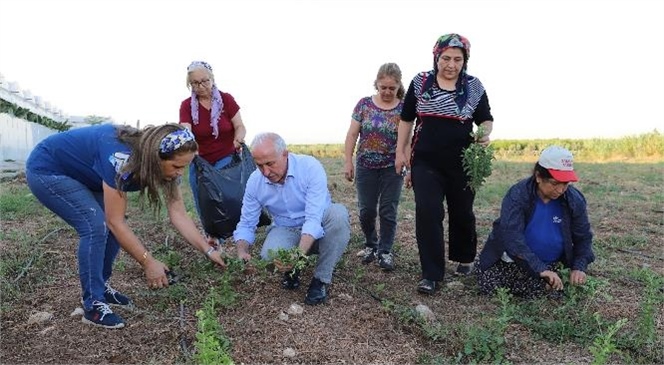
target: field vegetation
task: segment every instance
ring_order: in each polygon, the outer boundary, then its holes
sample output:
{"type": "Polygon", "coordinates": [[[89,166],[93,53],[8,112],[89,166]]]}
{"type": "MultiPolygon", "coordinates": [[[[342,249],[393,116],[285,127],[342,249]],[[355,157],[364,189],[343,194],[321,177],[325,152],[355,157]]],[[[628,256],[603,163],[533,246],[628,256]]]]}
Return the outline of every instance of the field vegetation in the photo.
{"type": "MultiPolygon", "coordinates": [[[[543,139],[521,140],[494,140],[491,145],[497,158],[502,161],[535,161],[541,150],[550,145],[558,145],[566,148],[573,152],[576,161],[591,162],[649,162],[660,161],[664,159],[664,135],[656,130],[650,133],[613,139],[543,139]]],[[[343,144],[316,144],[314,145],[292,145],[288,147],[292,152],[308,154],[320,157],[328,157],[332,158],[343,157],[344,149],[343,144]]]]}
{"type": "MultiPolygon", "coordinates": [[[[28,189],[22,176],[0,183],[0,363],[48,364],[101,363],[135,364],[380,363],[407,364],[486,363],[534,364],[539,363],[649,364],[664,362],[664,136],[656,133],[617,140],[567,141],[495,141],[496,160],[485,184],[477,191],[476,210],[480,248],[499,212],[501,199],[509,186],[530,174],[539,149],[555,142],[571,149],[578,158],[574,165],[581,179],[576,185],[586,195],[593,232],[596,261],[590,267],[588,284],[580,288],[566,285],[562,299],[519,300],[504,290],[491,297],[479,295],[474,277],[453,277],[454,263],[449,263],[441,290],[432,296],[421,296],[415,290],[420,271],[415,235],[413,190],[403,190],[395,248],[396,271],[384,274],[376,265],[362,265],[356,254],[364,244],[358,220],[354,185],[345,181],[339,145],[291,146],[291,151],[318,155],[326,168],[333,199],[347,205],[351,215],[352,232],[350,246],[336,270],[328,304],[312,307],[302,303],[312,271],[311,264],[303,270],[303,287],[293,292],[280,289],[281,277],[270,264],[253,259],[248,265],[236,260],[233,244],[225,242],[229,267],[221,272],[183,240],[168,223],[164,211],[155,216],[139,208],[136,196],[132,194],[127,221],[157,257],[180,275],[180,282],[160,291],[147,288],[141,267],[123,251],[117,259],[112,286],[133,298],[136,308],[132,311],[117,310],[130,324],[122,330],[99,329],[82,323],[74,311],[81,304],[76,261],[77,233],[38,203],[28,189]]],[[[183,187],[189,213],[195,215],[188,185],[183,187]]],[[[263,228],[252,254],[258,256],[263,228]]]]}

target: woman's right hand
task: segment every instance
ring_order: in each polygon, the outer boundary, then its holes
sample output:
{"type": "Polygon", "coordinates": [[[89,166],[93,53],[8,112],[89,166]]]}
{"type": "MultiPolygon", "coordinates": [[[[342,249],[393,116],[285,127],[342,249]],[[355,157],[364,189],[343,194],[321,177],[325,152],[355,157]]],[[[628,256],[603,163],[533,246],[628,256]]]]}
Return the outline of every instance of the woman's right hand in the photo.
{"type": "Polygon", "coordinates": [[[352,162],[348,163],[347,161],[344,165],[344,174],[347,181],[352,182],[354,178],[354,166],[352,162]]]}
{"type": "Polygon", "coordinates": [[[551,286],[552,289],[557,290],[562,290],[563,288],[563,284],[561,278],[554,272],[550,270],[546,270],[541,273],[540,272],[540,277],[545,279],[547,283],[551,286]]]}
{"type": "Polygon", "coordinates": [[[404,169],[409,171],[410,167],[408,163],[408,160],[405,155],[405,154],[397,152],[395,158],[395,170],[397,174],[402,174],[404,170],[404,169]]]}
{"type": "Polygon", "coordinates": [[[151,257],[144,265],[144,271],[147,281],[148,287],[152,289],[157,289],[165,287],[168,287],[168,279],[165,273],[169,270],[167,266],[160,261],[151,257]]]}
{"type": "Polygon", "coordinates": [[[408,171],[404,177],[404,184],[407,189],[413,188],[412,187],[412,175],[410,171],[408,171]]]}
{"type": "Polygon", "coordinates": [[[223,253],[221,249],[216,249],[208,255],[208,258],[216,264],[220,266],[222,269],[226,267],[226,264],[223,257],[223,253]]]}

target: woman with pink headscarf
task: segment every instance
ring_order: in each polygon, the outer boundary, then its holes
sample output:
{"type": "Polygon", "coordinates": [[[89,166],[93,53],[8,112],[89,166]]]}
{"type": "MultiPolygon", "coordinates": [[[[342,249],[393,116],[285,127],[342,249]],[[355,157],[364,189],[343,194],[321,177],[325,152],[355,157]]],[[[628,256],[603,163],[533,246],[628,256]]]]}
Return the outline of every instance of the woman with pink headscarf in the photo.
{"type": "Polygon", "coordinates": [[[474,142],[471,133],[475,124],[484,128],[484,135],[475,142],[488,146],[493,123],[488,97],[483,85],[478,78],[467,74],[468,61],[470,54],[470,41],[461,35],[452,33],[440,36],[433,47],[433,70],[417,74],[411,82],[405,97],[399,125],[395,167],[397,173],[404,171],[406,188],[412,186],[414,192],[416,209],[416,236],[422,271],[422,277],[416,289],[421,293],[434,294],[436,283],[443,280],[445,273],[445,247],[443,221],[445,217],[445,201],[447,205],[449,233],[449,259],[459,263],[455,271],[455,275],[468,275],[472,272],[477,246],[476,222],[473,207],[475,192],[466,186],[469,178],[462,166],[462,151],[474,142]],[[406,155],[412,132],[410,155],[406,155]]]}
{"type": "MultiPolygon", "coordinates": [[[[192,130],[199,147],[199,155],[217,169],[221,169],[232,161],[233,153],[240,148],[247,133],[241,117],[240,108],[231,94],[220,91],[216,85],[212,68],[208,63],[201,61],[194,61],[187,68],[187,85],[191,90],[191,96],[181,103],[179,124],[183,124],[192,130]]],[[[200,217],[200,211],[198,203],[197,179],[194,164],[190,164],[189,179],[197,212],[200,217]]]]}

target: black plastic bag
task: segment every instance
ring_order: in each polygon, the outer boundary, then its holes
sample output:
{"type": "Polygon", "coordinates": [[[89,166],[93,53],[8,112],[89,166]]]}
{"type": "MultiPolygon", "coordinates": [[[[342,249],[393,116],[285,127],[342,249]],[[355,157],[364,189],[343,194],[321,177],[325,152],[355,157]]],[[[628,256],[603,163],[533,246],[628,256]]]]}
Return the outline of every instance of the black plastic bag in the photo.
{"type": "MultiPolygon", "coordinates": [[[[219,170],[215,169],[212,165],[198,155],[193,160],[197,176],[198,186],[198,196],[201,219],[205,232],[209,235],[216,238],[225,239],[232,236],[237,224],[240,220],[242,201],[247,181],[250,175],[257,168],[248,147],[244,144],[241,153],[235,153],[231,163],[219,170]]],[[[258,226],[271,225],[271,218],[264,209],[260,217],[258,226]]]]}

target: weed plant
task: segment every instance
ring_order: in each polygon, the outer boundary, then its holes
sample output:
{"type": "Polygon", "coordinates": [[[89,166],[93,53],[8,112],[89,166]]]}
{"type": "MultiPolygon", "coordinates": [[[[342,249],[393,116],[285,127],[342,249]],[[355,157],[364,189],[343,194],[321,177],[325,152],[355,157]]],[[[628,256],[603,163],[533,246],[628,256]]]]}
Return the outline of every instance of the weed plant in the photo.
{"type": "Polygon", "coordinates": [[[275,265],[275,271],[287,271],[292,270],[291,275],[304,269],[310,263],[310,257],[303,253],[297,245],[289,249],[280,248],[276,250],[271,249],[267,252],[269,257],[275,265]]]}
{"type": "Polygon", "coordinates": [[[25,219],[29,217],[44,208],[37,201],[30,191],[27,186],[11,185],[5,185],[2,189],[2,194],[0,194],[0,218],[2,222],[20,219],[25,219]]]}
{"type": "Polygon", "coordinates": [[[562,298],[558,299],[541,298],[523,303],[519,309],[521,314],[516,320],[531,329],[533,333],[548,341],[561,344],[567,341],[572,341],[584,345],[592,341],[596,334],[609,325],[604,319],[594,317],[595,308],[600,298],[602,288],[606,286],[606,282],[589,275],[585,284],[576,286],[569,283],[569,269],[565,268],[558,271],[565,287],[562,298]]]}
{"type": "MultiPolygon", "coordinates": [[[[595,338],[589,349],[593,357],[592,365],[603,365],[607,363],[613,353],[620,353],[617,347],[615,339],[616,333],[627,323],[627,319],[622,318],[608,327],[608,329],[604,332],[600,332],[595,338]]],[[[600,322],[600,317],[599,313],[595,313],[595,317],[598,322],[600,322]]]]}
{"type": "Polygon", "coordinates": [[[495,299],[499,305],[497,315],[488,319],[485,323],[478,323],[465,327],[465,333],[463,339],[463,350],[458,353],[456,358],[457,362],[502,364],[507,362],[505,357],[507,353],[505,343],[505,333],[517,310],[516,306],[512,302],[512,296],[507,289],[501,288],[496,291],[495,299]]]}
{"type": "MultiPolygon", "coordinates": [[[[473,142],[467,147],[463,149],[461,157],[463,168],[469,178],[467,185],[473,192],[477,192],[481,186],[485,183],[487,178],[492,174],[492,162],[494,159],[494,152],[492,146],[484,146],[476,142],[473,142]]],[[[478,140],[484,137],[485,131],[483,127],[479,127],[476,132],[470,134],[473,140],[478,140]]]]}
{"type": "Polygon", "coordinates": [[[635,363],[664,363],[664,339],[658,335],[656,314],[664,301],[664,276],[658,274],[647,268],[641,268],[632,272],[630,276],[636,279],[640,282],[645,285],[644,292],[641,298],[635,328],[618,339],[617,345],[620,349],[628,351],[631,361],[635,363]]]}
{"type": "Polygon", "coordinates": [[[205,301],[202,308],[196,312],[197,322],[197,328],[194,357],[195,364],[206,365],[221,365],[234,364],[230,355],[231,347],[231,342],[225,334],[218,318],[217,310],[220,304],[223,306],[223,303],[218,302],[220,295],[213,288],[210,292],[205,301]]]}

